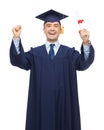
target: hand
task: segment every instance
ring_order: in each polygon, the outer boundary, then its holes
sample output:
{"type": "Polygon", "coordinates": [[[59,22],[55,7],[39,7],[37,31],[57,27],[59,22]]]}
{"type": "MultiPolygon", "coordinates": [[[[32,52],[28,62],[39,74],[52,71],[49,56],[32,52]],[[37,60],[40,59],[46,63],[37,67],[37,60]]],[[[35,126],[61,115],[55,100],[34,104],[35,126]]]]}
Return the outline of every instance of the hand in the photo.
{"type": "Polygon", "coordinates": [[[79,31],[80,36],[83,41],[84,44],[88,45],[90,43],[89,36],[90,38],[90,34],[88,30],[84,29],[80,30],[79,31]]]}
{"type": "Polygon", "coordinates": [[[22,27],[20,25],[16,25],[18,26],[15,26],[12,30],[14,36],[13,37],[14,39],[19,38],[21,33],[22,27]]]}

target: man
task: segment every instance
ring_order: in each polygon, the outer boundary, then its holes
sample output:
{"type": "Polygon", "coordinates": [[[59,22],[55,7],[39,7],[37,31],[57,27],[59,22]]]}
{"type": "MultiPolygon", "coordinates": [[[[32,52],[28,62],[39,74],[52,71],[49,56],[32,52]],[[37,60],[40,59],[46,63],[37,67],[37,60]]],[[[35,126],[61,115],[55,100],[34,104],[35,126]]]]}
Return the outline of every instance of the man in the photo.
{"type": "Polygon", "coordinates": [[[26,126],[26,130],[81,130],[80,121],[80,116],[78,96],[77,85],[77,78],[76,71],[79,70],[86,70],[92,63],[94,59],[94,50],[92,45],[89,39],[89,32],[85,29],[80,30],[79,32],[80,36],[83,40],[81,48],[81,53],[79,53],[76,49],[72,48],[62,45],[58,42],[58,38],[61,32],[61,25],[60,20],[67,17],[69,17],[65,15],[60,13],[53,10],[50,10],[38,16],[35,17],[44,21],[44,25],[43,30],[46,36],[46,43],[38,47],[32,48],[28,52],[24,52],[20,37],[21,31],[21,26],[17,26],[13,28],[13,38],[10,49],[10,60],[12,65],[17,66],[21,68],[26,70],[30,70],[30,81],[28,99],[27,109],[26,126]]]}

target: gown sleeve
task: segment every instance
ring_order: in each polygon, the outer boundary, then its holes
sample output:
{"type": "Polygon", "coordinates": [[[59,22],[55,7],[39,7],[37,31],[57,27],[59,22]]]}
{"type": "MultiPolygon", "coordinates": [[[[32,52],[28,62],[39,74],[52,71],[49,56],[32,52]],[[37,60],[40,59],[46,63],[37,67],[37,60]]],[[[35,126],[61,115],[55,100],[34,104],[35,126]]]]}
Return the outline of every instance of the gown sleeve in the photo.
{"type": "Polygon", "coordinates": [[[31,64],[33,57],[32,59],[32,55],[31,50],[27,52],[24,52],[23,46],[22,46],[21,41],[20,39],[19,47],[20,51],[19,55],[18,53],[15,46],[14,41],[12,40],[10,48],[10,61],[13,66],[16,66],[22,69],[28,70],[31,69],[31,64]]]}
{"type": "Polygon", "coordinates": [[[89,68],[89,66],[93,63],[94,59],[95,52],[93,47],[91,44],[90,47],[89,54],[86,60],[85,58],[84,51],[83,44],[81,47],[81,53],[77,52],[79,51],[74,50],[72,56],[72,60],[73,58],[72,62],[75,66],[75,69],[78,70],[87,70],[85,69],[89,68]]]}

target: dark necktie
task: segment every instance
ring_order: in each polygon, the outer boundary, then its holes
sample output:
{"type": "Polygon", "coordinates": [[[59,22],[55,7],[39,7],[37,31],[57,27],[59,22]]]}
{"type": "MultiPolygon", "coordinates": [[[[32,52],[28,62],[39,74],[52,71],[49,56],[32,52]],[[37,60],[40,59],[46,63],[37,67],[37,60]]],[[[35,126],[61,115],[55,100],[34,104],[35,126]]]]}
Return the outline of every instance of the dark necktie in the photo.
{"type": "Polygon", "coordinates": [[[52,60],[54,57],[54,48],[55,44],[50,44],[50,48],[49,55],[52,60]]]}

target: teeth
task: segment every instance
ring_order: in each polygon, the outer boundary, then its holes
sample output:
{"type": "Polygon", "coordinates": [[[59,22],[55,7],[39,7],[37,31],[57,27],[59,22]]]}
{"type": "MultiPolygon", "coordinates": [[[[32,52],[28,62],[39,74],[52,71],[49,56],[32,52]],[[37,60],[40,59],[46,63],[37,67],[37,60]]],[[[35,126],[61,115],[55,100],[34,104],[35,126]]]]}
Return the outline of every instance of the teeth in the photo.
{"type": "Polygon", "coordinates": [[[49,32],[49,34],[54,35],[56,33],[54,32],[49,32]]]}

